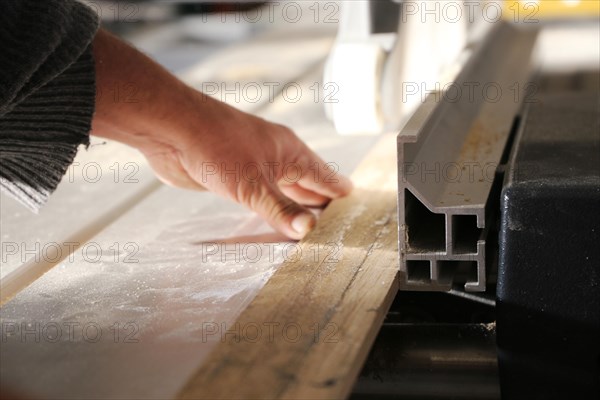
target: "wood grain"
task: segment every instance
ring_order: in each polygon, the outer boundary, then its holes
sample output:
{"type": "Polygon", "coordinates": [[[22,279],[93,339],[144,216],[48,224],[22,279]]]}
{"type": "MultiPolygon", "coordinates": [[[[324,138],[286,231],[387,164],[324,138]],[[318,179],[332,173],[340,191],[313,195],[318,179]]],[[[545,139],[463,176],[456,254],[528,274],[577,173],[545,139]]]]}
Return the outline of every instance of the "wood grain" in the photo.
{"type": "Polygon", "coordinates": [[[296,248],[229,330],[220,336],[221,342],[180,392],[180,399],[248,398],[343,398],[348,396],[398,288],[396,139],[394,134],[386,134],[374,147],[352,176],[356,188],[350,196],[332,202],[322,214],[316,227],[296,248]]]}

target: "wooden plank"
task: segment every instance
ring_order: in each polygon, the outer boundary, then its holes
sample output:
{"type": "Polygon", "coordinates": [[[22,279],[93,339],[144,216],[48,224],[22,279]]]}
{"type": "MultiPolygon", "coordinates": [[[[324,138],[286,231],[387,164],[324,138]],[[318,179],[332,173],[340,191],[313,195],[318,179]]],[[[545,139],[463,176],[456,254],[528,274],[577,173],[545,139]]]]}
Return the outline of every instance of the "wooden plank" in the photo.
{"type": "Polygon", "coordinates": [[[219,398],[339,398],[348,396],[398,288],[397,215],[396,204],[397,190],[395,134],[387,134],[381,139],[352,176],[356,188],[350,196],[333,202],[323,213],[316,227],[297,247],[296,256],[290,256],[226,333],[221,336],[221,342],[180,392],[180,399],[219,398]]]}

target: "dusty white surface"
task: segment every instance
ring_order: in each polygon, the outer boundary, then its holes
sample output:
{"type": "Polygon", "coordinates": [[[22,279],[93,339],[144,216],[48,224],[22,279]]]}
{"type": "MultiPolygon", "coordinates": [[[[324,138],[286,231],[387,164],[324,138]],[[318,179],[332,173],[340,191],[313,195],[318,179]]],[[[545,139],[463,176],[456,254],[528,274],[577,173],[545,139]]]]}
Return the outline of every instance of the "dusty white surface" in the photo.
{"type": "Polygon", "coordinates": [[[263,251],[260,244],[243,255],[235,249],[236,236],[244,235],[259,243],[270,229],[249,212],[207,193],[192,193],[164,187],[148,198],[74,254],[73,258],[62,263],[40,279],[2,309],[2,322],[5,341],[2,346],[2,382],[15,382],[34,396],[51,394],[57,398],[90,398],[94,397],[161,398],[172,396],[220,336],[203,334],[207,325],[227,323],[244,307],[272,273],[279,260],[281,243],[272,245],[272,263],[260,263],[252,251],[263,251]],[[229,238],[228,253],[220,252],[223,238],[229,238]],[[25,329],[33,329],[39,336],[25,334],[25,329]],[[28,381],[35,370],[36,380],[28,381]]]}
{"type": "Polygon", "coordinates": [[[38,214],[34,214],[5,193],[0,194],[0,208],[1,224],[0,244],[2,251],[0,262],[0,279],[26,262],[36,258],[55,259],[57,244],[82,241],[75,234],[84,226],[93,225],[95,221],[109,210],[122,204],[153,183],[155,179],[143,157],[139,152],[122,144],[94,138],[88,150],[81,147],[75,160],[62,180],[58,188],[38,214]]]}

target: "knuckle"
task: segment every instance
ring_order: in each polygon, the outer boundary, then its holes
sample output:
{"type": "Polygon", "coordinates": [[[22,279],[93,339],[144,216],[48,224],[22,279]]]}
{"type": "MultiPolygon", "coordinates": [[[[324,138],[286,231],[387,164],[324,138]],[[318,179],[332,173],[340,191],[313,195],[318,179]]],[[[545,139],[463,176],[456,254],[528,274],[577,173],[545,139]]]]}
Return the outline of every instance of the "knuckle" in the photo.
{"type": "Polygon", "coordinates": [[[260,199],[264,197],[266,194],[264,189],[264,185],[258,182],[253,182],[250,181],[246,182],[241,182],[231,186],[230,192],[234,194],[234,200],[237,202],[248,206],[252,209],[256,210],[260,204],[260,199]]]}
{"type": "Polygon", "coordinates": [[[285,217],[294,215],[298,210],[298,206],[295,202],[288,198],[283,196],[276,200],[275,200],[269,212],[269,214],[273,220],[280,220],[285,218],[285,217]]]}

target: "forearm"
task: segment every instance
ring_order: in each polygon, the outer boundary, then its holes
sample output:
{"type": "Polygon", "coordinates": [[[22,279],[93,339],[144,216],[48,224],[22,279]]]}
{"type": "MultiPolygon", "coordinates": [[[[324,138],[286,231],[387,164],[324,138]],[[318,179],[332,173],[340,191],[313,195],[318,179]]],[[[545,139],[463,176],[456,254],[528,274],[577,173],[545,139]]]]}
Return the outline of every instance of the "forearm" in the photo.
{"type": "Polygon", "coordinates": [[[182,140],[173,136],[188,134],[190,121],[198,119],[203,110],[211,107],[211,101],[179,80],[161,66],[142,53],[102,29],[97,35],[93,43],[96,68],[96,78],[97,92],[96,109],[91,134],[113,139],[143,150],[155,147],[157,141],[165,140],[157,144],[166,145],[166,138],[170,143],[182,140]],[[203,107],[197,107],[201,101],[203,107]]]}

